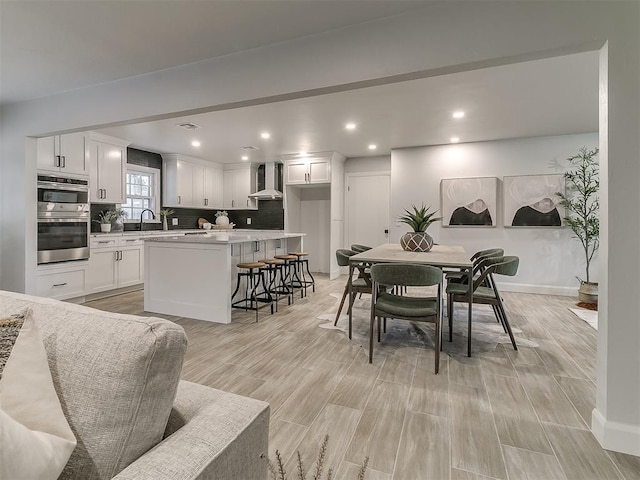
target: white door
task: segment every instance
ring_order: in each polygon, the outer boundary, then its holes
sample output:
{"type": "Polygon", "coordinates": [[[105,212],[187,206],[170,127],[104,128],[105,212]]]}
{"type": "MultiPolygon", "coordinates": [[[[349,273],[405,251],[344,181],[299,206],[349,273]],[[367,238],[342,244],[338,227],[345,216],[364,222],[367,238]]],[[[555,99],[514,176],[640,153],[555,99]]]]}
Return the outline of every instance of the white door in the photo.
{"type": "Polygon", "coordinates": [[[92,249],[88,265],[88,272],[87,293],[89,294],[117,288],[116,261],[117,254],[115,249],[92,249]]]}
{"type": "MultiPolygon", "coordinates": [[[[102,199],[98,202],[107,203],[125,203],[126,199],[125,190],[125,172],[126,166],[124,156],[125,152],[123,147],[100,142],[96,142],[97,146],[97,164],[92,161],[92,166],[97,166],[97,188],[102,190],[102,199]]],[[[96,151],[92,148],[92,154],[96,151]]]]}
{"type": "Polygon", "coordinates": [[[64,134],[59,136],[59,154],[63,158],[61,171],[66,173],[83,174],[87,174],[88,173],[85,149],[86,147],[85,143],[86,141],[84,133],[80,132],[81,133],[64,134]]]}
{"type": "Polygon", "coordinates": [[[223,208],[228,209],[234,207],[235,183],[235,174],[234,170],[225,170],[223,173],[223,208]]]}
{"type": "Polygon", "coordinates": [[[193,206],[193,164],[179,160],[177,163],[177,186],[178,204],[179,206],[188,207],[193,206]]]}
{"type": "Polygon", "coordinates": [[[205,181],[204,174],[205,170],[204,166],[196,164],[192,164],[192,205],[198,208],[205,207],[205,189],[204,187],[205,181]]]}
{"type": "Polygon", "coordinates": [[[143,246],[120,250],[122,258],[118,262],[118,287],[124,287],[139,284],[143,282],[142,257],[143,259],[143,246]]]}
{"type": "Polygon", "coordinates": [[[351,175],[347,174],[347,183],[345,230],[346,248],[353,244],[361,244],[373,247],[389,242],[389,204],[390,178],[389,174],[373,175],[351,175]]]}
{"type": "Polygon", "coordinates": [[[331,180],[330,175],[330,160],[326,159],[319,159],[315,160],[309,160],[309,183],[330,183],[331,180]]]}
{"type": "Polygon", "coordinates": [[[308,170],[306,161],[288,161],[285,165],[286,172],[285,179],[286,184],[303,184],[307,183],[307,176],[308,170]]]}

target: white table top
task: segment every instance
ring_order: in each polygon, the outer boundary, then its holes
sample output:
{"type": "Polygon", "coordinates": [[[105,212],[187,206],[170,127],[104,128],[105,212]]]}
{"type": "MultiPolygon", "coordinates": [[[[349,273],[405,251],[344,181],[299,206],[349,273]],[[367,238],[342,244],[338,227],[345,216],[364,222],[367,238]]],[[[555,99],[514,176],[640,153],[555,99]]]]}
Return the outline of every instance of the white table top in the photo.
{"type": "Polygon", "coordinates": [[[406,263],[423,264],[440,267],[463,268],[465,269],[470,268],[474,265],[466,253],[463,247],[459,246],[438,245],[434,245],[429,252],[412,252],[403,250],[399,244],[389,243],[373,248],[350,257],[350,262],[392,263],[406,263]]]}

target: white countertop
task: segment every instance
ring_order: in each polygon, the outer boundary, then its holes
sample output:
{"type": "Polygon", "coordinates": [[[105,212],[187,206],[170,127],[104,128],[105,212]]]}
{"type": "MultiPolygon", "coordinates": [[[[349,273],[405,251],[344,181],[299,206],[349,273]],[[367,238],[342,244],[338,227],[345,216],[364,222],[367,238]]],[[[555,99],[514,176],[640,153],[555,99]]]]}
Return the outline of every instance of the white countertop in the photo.
{"type": "MultiPolygon", "coordinates": [[[[145,238],[145,242],[173,243],[190,244],[233,244],[251,242],[303,237],[306,233],[286,233],[282,231],[265,230],[261,231],[256,230],[252,231],[246,230],[236,230],[227,232],[213,231],[208,231],[198,234],[184,234],[145,238]]],[[[192,233],[199,232],[204,231],[193,231],[192,233]]]]}
{"type": "Polygon", "coordinates": [[[196,236],[200,235],[204,236],[208,234],[231,233],[244,235],[260,233],[268,233],[283,234],[284,230],[262,230],[244,229],[222,230],[187,229],[186,229],[176,229],[172,230],[155,230],[141,231],[110,232],[108,233],[94,232],[89,235],[93,238],[103,238],[129,236],[178,236],[183,235],[196,236]]]}

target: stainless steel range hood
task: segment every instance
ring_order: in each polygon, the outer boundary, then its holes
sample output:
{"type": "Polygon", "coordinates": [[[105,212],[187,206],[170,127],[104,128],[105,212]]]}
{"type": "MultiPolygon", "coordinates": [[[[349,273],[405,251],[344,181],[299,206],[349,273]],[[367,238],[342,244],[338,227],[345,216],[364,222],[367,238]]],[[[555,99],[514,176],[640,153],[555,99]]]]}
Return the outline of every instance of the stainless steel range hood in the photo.
{"type": "Polygon", "coordinates": [[[282,193],[275,188],[276,166],[276,162],[269,162],[265,164],[265,188],[253,194],[248,195],[250,198],[261,199],[282,199],[282,193]]]}

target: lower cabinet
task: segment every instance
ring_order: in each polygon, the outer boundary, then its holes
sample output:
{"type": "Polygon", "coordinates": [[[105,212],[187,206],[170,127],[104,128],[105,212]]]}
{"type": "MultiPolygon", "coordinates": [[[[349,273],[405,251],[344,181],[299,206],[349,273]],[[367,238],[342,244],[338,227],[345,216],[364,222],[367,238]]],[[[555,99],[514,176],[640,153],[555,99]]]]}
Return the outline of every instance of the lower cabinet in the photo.
{"type": "Polygon", "coordinates": [[[36,277],[36,295],[39,296],[52,298],[61,300],[83,296],[85,291],[87,272],[87,262],[81,262],[72,264],[67,263],[61,265],[39,266],[36,277]]]}
{"type": "Polygon", "coordinates": [[[120,246],[92,249],[89,263],[86,294],[91,294],[113,289],[142,284],[144,280],[143,245],[128,246],[125,244],[120,246]]]}

